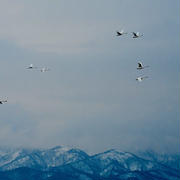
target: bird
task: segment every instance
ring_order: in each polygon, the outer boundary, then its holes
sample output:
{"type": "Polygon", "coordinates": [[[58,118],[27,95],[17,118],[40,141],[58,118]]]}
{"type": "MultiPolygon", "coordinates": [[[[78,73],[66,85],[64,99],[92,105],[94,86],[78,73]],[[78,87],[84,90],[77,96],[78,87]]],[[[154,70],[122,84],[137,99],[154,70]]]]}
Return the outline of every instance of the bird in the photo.
{"type": "Polygon", "coordinates": [[[39,70],[42,72],[50,71],[50,69],[48,68],[44,68],[46,67],[42,68],[39,70]]]}
{"type": "Polygon", "coordinates": [[[33,66],[35,65],[31,64],[26,68],[29,69],[36,69],[38,68],[33,66]]]}
{"type": "Polygon", "coordinates": [[[123,32],[125,31],[123,30],[119,31],[116,31],[117,35],[115,36],[121,36],[125,34],[129,34],[127,32],[123,32]]]}
{"type": "Polygon", "coordinates": [[[149,77],[147,76],[139,76],[141,77],[137,77],[136,80],[139,82],[141,82],[145,79],[149,77]]]}
{"type": "Polygon", "coordinates": [[[148,66],[143,66],[142,62],[138,62],[138,66],[137,69],[140,70],[144,69],[145,68],[150,67],[148,66]]]}
{"type": "Polygon", "coordinates": [[[6,100],[0,100],[0,104],[2,104],[8,101],[6,100]]]}
{"type": "Polygon", "coordinates": [[[133,36],[133,38],[138,38],[143,36],[143,34],[141,34],[138,32],[132,32],[133,36]]]}

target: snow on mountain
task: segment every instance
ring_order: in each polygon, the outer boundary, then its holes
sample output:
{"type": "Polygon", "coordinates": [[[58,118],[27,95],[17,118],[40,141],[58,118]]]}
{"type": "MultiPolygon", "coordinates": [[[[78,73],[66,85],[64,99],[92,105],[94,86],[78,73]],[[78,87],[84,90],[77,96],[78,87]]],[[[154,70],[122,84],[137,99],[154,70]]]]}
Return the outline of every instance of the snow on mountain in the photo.
{"type": "Polygon", "coordinates": [[[138,152],[137,154],[138,156],[143,158],[144,159],[152,161],[161,163],[173,168],[178,169],[180,170],[180,154],[169,154],[161,153],[157,153],[151,150],[146,150],[148,151],[138,152]]]}
{"type": "Polygon", "coordinates": [[[19,157],[24,155],[28,153],[23,151],[25,150],[19,149],[11,149],[3,148],[1,149],[0,150],[0,167],[1,167],[12,162],[19,157]]]}
{"type": "Polygon", "coordinates": [[[74,162],[80,160],[85,159],[88,155],[84,152],[78,149],[71,149],[59,146],[54,148],[44,151],[41,153],[41,157],[47,165],[48,169],[50,167],[55,167],[63,165],[74,162]]]}
{"type": "Polygon", "coordinates": [[[81,160],[87,157],[88,155],[84,152],[80,150],[76,149],[71,149],[61,146],[59,146],[54,148],[45,150],[29,150],[23,149],[21,150],[17,149],[11,152],[11,151],[2,155],[0,158],[0,169],[3,170],[9,170],[14,169],[20,167],[28,167],[41,169],[45,169],[59,166],[74,162],[75,161],[81,160]]]}
{"type": "Polygon", "coordinates": [[[165,165],[154,160],[152,158],[148,160],[128,152],[124,152],[113,150],[111,150],[91,156],[90,156],[83,151],[79,149],[73,149],[62,146],[58,146],[50,149],[6,149],[0,148],[0,176],[8,176],[9,179],[9,174],[11,174],[13,178],[17,173],[23,180],[24,172],[25,170],[28,173],[37,175],[37,177],[41,179],[39,176],[42,176],[42,179],[69,179],[73,180],[75,179],[79,180],[84,178],[89,180],[98,179],[108,179],[125,180],[134,179],[139,180],[148,179],[155,180],[162,179],[171,180],[180,179],[179,171],[170,166],[165,165]]]}
{"type": "Polygon", "coordinates": [[[143,159],[139,158],[136,156],[130,153],[126,152],[119,152],[115,150],[110,150],[105,152],[94,156],[93,158],[101,163],[101,167],[105,168],[114,162],[118,163],[120,167],[124,168],[131,171],[137,171],[148,170],[153,168],[155,164],[154,165],[151,161],[147,161],[143,159]]]}

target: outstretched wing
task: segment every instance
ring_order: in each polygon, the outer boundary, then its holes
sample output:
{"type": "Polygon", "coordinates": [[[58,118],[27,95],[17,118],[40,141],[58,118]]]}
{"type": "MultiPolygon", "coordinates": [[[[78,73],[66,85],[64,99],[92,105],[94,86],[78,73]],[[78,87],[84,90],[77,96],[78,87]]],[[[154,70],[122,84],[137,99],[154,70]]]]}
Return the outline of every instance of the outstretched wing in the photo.
{"type": "Polygon", "coordinates": [[[138,35],[134,32],[132,32],[134,36],[136,36],[138,35]]]}
{"type": "Polygon", "coordinates": [[[33,64],[30,64],[28,68],[27,66],[27,69],[32,69],[33,68],[33,64]]]}
{"type": "Polygon", "coordinates": [[[138,62],[138,67],[140,68],[144,67],[143,66],[141,62],[138,62]]]}
{"type": "Polygon", "coordinates": [[[117,35],[121,36],[120,35],[122,34],[118,31],[117,30],[117,35]]]}
{"type": "Polygon", "coordinates": [[[120,32],[122,35],[124,32],[123,28],[120,32]]]}

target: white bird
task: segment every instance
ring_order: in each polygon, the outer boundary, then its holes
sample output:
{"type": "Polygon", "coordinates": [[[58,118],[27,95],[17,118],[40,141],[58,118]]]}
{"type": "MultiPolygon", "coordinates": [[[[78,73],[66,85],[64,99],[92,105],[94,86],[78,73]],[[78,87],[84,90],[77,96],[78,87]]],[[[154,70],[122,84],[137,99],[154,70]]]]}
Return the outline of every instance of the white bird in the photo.
{"type": "Polygon", "coordinates": [[[133,38],[138,38],[143,36],[143,34],[141,34],[138,32],[132,32],[133,36],[133,38]]]}
{"type": "Polygon", "coordinates": [[[33,66],[35,65],[31,64],[26,68],[29,69],[36,69],[38,68],[33,66]]]}
{"type": "Polygon", "coordinates": [[[0,100],[0,104],[2,104],[8,101],[6,100],[0,100]]]}
{"type": "Polygon", "coordinates": [[[139,82],[143,82],[141,81],[145,79],[149,77],[147,76],[139,76],[141,77],[137,77],[136,80],[139,82]]]}
{"type": "Polygon", "coordinates": [[[140,70],[144,69],[145,68],[150,67],[148,66],[143,66],[142,62],[138,62],[138,66],[137,69],[140,70]]]}
{"type": "Polygon", "coordinates": [[[123,32],[125,31],[123,30],[119,31],[116,31],[117,35],[117,36],[121,36],[125,34],[129,34],[127,32],[123,32]]]}
{"type": "Polygon", "coordinates": [[[48,68],[43,68],[39,71],[43,72],[50,71],[50,69],[48,68]]]}

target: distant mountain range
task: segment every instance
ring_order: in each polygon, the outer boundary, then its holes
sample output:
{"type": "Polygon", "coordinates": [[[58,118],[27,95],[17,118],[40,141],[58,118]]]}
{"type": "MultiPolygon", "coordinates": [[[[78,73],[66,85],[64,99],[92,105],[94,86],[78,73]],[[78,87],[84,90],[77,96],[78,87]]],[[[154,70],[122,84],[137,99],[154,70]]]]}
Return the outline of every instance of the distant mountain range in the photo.
{"type": "Polygon", "coordinates": [[[58,146],[50,149],[16,149],[0,148],[0,180],[180,180],[180,155],[159,155],[151,151],[142,152],[137,155],[127,152],[120,152],[115,150],[111,150],[91,156],[79,149],[73,149],[62,146],[58,146]]]}

